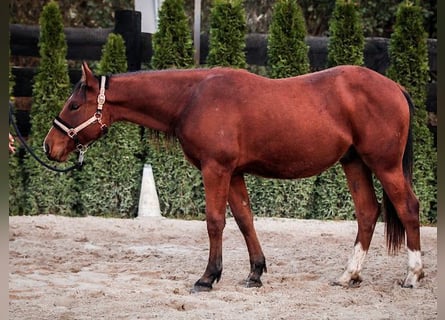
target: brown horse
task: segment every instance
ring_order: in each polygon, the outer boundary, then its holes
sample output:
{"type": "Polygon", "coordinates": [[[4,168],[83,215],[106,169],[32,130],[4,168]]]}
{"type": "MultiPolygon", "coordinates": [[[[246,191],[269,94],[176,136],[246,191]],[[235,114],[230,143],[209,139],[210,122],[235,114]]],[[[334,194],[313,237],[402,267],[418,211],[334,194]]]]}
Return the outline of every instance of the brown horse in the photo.
{"type": "Polygon", "coordinates": [[[423,276],[420,246],[419,217],[419,203],[412,189],[412,156],[410,123],[412,104],[408,94],[395,82],[367,68],[354,66],[341,66],[297,77],[273,80],[258,76],[245,71],[226,68],[135,72],[97,78],[84,62],[82,78],[65,104],[44,141],[44,149],[50,159],[62,162],[76,149],[83,153],[89,143],[101,137],[109,126],[116,121],[126,121],[168,133],[178,138],[187,159],[201,171],[205,190],[207,229],[210,241],[209,259],[204,273],[194,286],[194,291],[209,291],[222,274],[222,239],[227,201],[246,242],[250,261],[250,273],[245,281],[248,287],[261,286],[261,275],[266,269],[265,258],[255,230],[244,178],[245,173],[271,178],[292,179],[316,175],[339,161],[344,169],[355,206],[358,228],[353,253],[344,272],[334,283],[345,286],[358,285],[361,281],[360,273],[380,212],[380,207],[373,188],[372,173],[383,185],[387,243],[390,253],[396,253],[405,241],[408,249],[408,271],[403,287],[415,287],[423,276]]]}

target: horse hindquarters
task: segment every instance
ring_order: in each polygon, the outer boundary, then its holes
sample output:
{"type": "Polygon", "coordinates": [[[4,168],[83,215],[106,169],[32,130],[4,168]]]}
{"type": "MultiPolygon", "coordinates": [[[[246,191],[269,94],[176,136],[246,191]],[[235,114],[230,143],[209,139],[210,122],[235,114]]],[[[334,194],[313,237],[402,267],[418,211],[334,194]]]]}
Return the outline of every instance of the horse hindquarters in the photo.
{"type": "Polygon", "coordinates": [[[406,232],[406,243],[408,251],[408,273],[402,285],[405,287],[416,287],[420,279],[424,277],[423,266],[421,258],[419,208],[419,202],[414,193],[412,183],[413,161],[413,143],[411,121],[414,109],[414,105],[408,93],[403,90],[402,91],[409,107],[410,119],[406,142],[401,163],[390,170],[381,170],[375,174],[381,182],[384,190],[384,201],[387,229],[387,241],[390,251],[396,253],[403,243],[406,232]]]}
{"type": "MultiPolygon", "coordinates": [[[[386,140],[382,140],[381,145],[376,145],[373,141],[367,146],[373,145],[373,152],[368,152],[362,159],[381,183],[384,191],[383,204],[385,216],[387,245],[389,253],[397,253],[403,244],[406,235],[406,243],[408,250],[408,273],[403,283],[403,287],[417,287],[417,281],[423,277],[423,267],[421,259],[420,242],[419,202],[414,194],[412,184],[412,175],[413,157],[411,119],[414,106],[408,94],[402,90],[404,97],[394,103],[395,108],[400,107],[399,114],[409,111],[409,117],[399,123],[398,134],[394,135],[395,132],[387,133],[386,140]],[[400,141],[406,142],[403,146],[400,141]],[[382,153],[383,149],[387,153],[382,153]]],[[[390,121],[398,121],[391,117],[390,121]]]]}

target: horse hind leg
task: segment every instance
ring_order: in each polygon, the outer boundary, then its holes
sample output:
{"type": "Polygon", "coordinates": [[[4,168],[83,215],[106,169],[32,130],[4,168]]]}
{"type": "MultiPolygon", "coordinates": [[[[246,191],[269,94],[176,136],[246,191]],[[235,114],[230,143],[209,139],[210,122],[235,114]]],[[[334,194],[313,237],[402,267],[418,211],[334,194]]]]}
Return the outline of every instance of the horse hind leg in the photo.
{"type": "Polygon", "coordinates": [[[424,277],[423,265],[421,257],[420,238],[419,202],[413,192],[411,184],[405,177],[401,169],[389,171],[382,173],[376,173],[377,177],[381,182],[385,192],[384,197],[384,202],[386,221],[387,225],[386,229],[388,249],[392,253],[397,253],[403,243],[406,234],[406,243],[408,254],[408,272],[405,279],[402,284],[403,287],[414,288],[418,286],[418,280],[424,277]]]}
{"type": "Polygon", "coordinates": [[[249,198],[243,175],[236,175],[232,177],[230,186],[228,202],[234,217],[245,240],[249,254],[250,266],[250,272],[245,282],[246,287],[261,287],[262,283],[260,278],[263,272],[267,272],[265,258],[260,245],[254,226],[252,213],[250,207],[249,198]]]}
{"type": "Polygon", "coordinates": [[[380,212],[378,202],[376,197],[372,180],[372,175],[369,169],[355,152],[347,159],[343,159],[341,163],[345,172],[348,184],[353,200],[356,212],[355,212],[358,225],[358,229],[353,252],[343,273],[337,280],[332,283],[334,285],[339,285],[347,287],[358,287],[362,281],[361,275],[360,275],[366,255],[370,246],[376,223],[380,212]]]}

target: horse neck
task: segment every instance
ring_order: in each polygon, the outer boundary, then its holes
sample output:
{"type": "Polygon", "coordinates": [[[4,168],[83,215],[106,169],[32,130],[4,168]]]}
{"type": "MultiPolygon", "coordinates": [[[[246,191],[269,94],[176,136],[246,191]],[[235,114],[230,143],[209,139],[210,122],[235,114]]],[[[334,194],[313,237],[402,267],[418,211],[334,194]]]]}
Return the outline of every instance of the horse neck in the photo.
{"type": "Polygon", "coordinates": [[[190,100],[196,87],[208,74],[209,70],[180,70],[172,71],[157,71],[128,73],[111,77],[109,87],[107,91],[107,100],[111,107],[110,122],[123,121],[131,122],[137,124],[156,130],[167,132],[173,132],[176,121],[182,111],[190,100]]]}

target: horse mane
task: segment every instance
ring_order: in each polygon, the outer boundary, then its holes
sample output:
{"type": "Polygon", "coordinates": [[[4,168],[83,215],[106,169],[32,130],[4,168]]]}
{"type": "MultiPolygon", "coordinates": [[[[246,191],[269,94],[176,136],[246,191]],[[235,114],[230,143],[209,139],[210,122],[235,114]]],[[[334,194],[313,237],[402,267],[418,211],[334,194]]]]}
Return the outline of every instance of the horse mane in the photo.
{"type": "Polygon", "coordinates": [[[179,147],[179,143],[176,136],[173,132],[162,132],[148,128],[144,127],[145,132],[145,136],[147,140],[147,142],[157,150],[160,151],[164,151],[172,152],[175,148],[179,147]]]}

